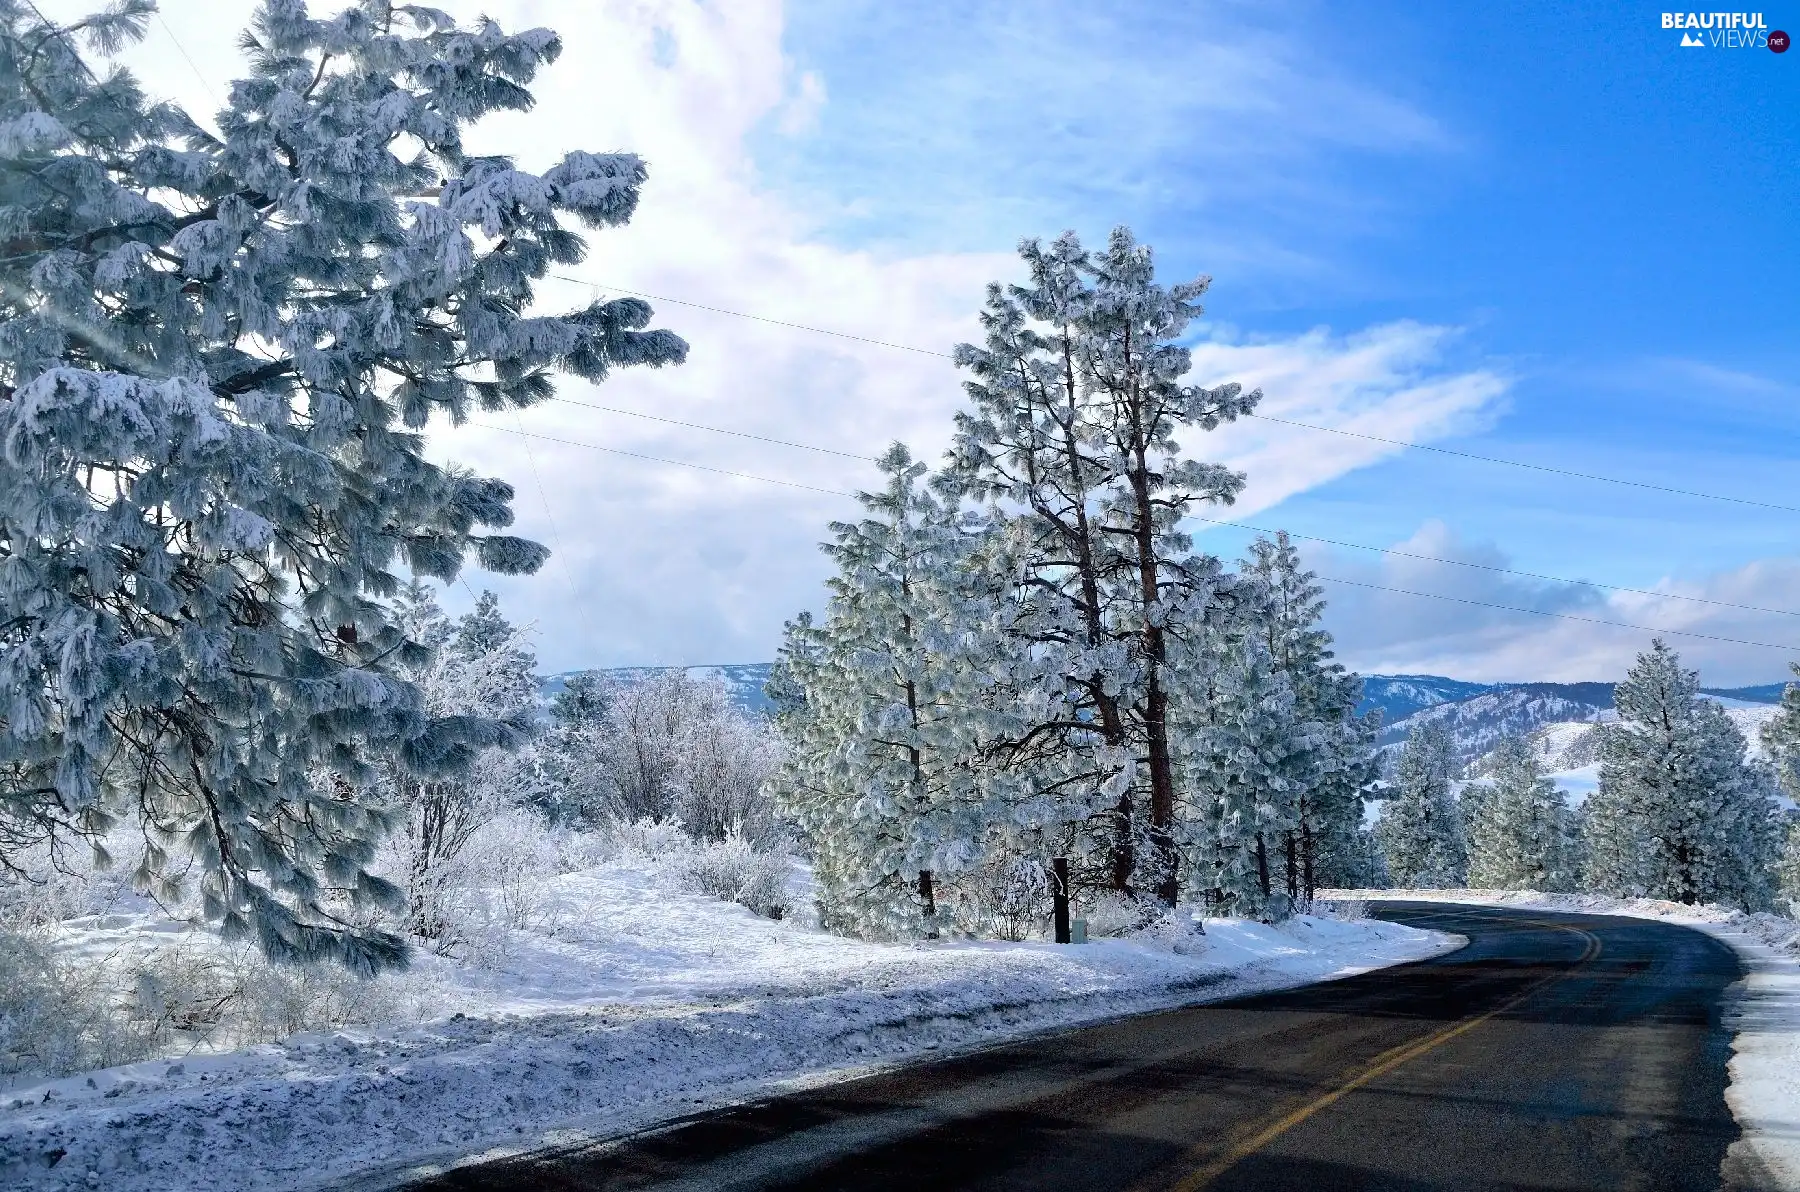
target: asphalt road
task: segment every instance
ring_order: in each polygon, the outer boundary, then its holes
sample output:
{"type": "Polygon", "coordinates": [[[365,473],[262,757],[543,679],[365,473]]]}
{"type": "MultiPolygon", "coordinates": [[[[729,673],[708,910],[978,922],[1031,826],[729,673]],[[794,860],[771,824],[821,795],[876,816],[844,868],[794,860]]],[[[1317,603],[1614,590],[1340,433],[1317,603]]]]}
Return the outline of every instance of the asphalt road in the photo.
{"type": "Polygon", "coordinates": [[[1739,1132],[1723,1100],[1730,1035],[1721,1025],[1722,996],[1741,971],[1730,949],[1697,932],[1651,921],[1392,902],[1376,908],[1381,917],[1468,935],[1470,946],[1439,958],[1326,985],[1133,1018],[921,1065],[698,1118],[627,1140],[458,1169],[414,1187],[420,1192],[571,1192],[781,1190],[1063,1190],[1608,1189],[1741,1189],[1765,1186],[1759,1174],[1725,1155],[1739,1132]]]}

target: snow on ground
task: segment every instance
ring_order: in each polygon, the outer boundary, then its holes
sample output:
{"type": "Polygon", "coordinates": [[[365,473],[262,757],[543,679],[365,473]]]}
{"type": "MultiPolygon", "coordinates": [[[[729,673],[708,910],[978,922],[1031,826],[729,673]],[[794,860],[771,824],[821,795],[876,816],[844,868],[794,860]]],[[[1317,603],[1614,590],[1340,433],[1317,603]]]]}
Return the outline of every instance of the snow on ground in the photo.
{"type": "MultiPolygon", "coordinates": [[[[803,1082],[837,1079],[938,1051],[985,1045],[1037,1031],[1159,1008],[1344,976],[1451,950],[1460,939],[1376,921],[1300,917],[1278,926],[1210,919],[1204,938],[1185,932],[1064,947],[1034,943],[869,944],[846,940],[677,889],[653,872],[612,865],[557,879],[565,913],[555,933],[513,931],[485,969],[425,957],[421,965],[450,1015],[421,1023],[306,1034],[236,1052],[143,1062],[0,1093],[0,1186],[16,1190],[104,1187],[114,1192],[206,1188],[296,1189],[388,1186],[464,1157],[605,1137],[803,1082]]],[[[69,932],[67,947],[117,949],[164,927],[144,916],[110,916],[69,932]]]]}
{"type": "Polygon", "coordinates": [[[1732,946],[1748,970],[1726,1015],[1734,1034],[1726,1099],[1745,1134],[1740,1142],[1786,1189],[1800,1189],[1800,921],[1771,914],[1752,914],[1716,905],[1693,906],[1653,899],[1623,899],[1594,894],[1548,894],[1529,891],[1397,890],[1323,891],[1320,897],[1336,899],[1398,899],[1515,907],[1657,919],[1699,929],[1732,946]]]}

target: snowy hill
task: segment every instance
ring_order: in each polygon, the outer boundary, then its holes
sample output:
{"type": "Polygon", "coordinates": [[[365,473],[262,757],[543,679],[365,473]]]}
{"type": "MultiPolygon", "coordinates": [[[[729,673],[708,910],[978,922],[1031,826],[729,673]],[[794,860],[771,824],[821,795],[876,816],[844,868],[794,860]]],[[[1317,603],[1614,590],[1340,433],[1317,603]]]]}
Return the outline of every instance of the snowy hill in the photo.
{"type": "Polygon", "coordinates": [[[1612,713],[1612,685],[1607,683],[1543,684],[1532,683],[1497,687],[1458,702],[1438,704],[1386,725],[1378,740],[1384,750],[1397,750],[1413,727],[1426,722],[1440,723],[1449,733],[1456,762],[1465,767],[1487,753],[1505,736],[1531,734],[1549,725],[1572,722],[1593,723],[1612,713]]]}
{"type": "MultiPolygon", "coordinates": [[[[1457,763],[1479,769],[1479,759],[1492,750],[1501,737],[1514,734],[1532,736],[1552,770],[1587,768],[1597,759],[1591,725],[1613,719],[1613,683],[1588,682],[1584,683],[1520,683],[1488,686],[1464,697],[1440,701],[1397,718],[1387,717],[1378,742],[1385,751],[1396,750],[1413,727],[1428,720],[1442,723],[1450,734],[1457,763]]],[[[1737,688],[1704,688],[1703,693],[1726,707],[1751,744],[1751,754],[1761,756],[1758,735],[1762,726],[1775,712],[1784,684],[1737,688]]],[[[1372,676],[1365,682],[1369,690],[1385,694],[1387,684],[1413,685],[1430,692],[1432,685],[1456,682],[1429,676],[1372,676]]]]}
{"type": "MultiPolygon", "coordinates": [[[[618,682],[629,684],[669,670],[682,669],[691,677],[716,679],[724,683],[737,703],[747,712],[765,714],[771,710],[771,705],[763,690],[773,668],[773,663],[752,663],[697,666],[683,668],[651,667],[619,668],[596,668],[593,672],[618,682]]],[[[540,684],[543,699],[547,702],[563,689],[568,679],[583,671],[569,671],[541,677],[540,684]]]]}
{"type": "Polygon", "coordinates": [[[1430,675],[1365,675],[1363,698],[1357,708],[1358,714],[1379,708],[1383,714],[1383,723],[1390,725],[1424,709],[1466,700],[1493,690],[1495,685],[1468,682],[1430,675]]]}

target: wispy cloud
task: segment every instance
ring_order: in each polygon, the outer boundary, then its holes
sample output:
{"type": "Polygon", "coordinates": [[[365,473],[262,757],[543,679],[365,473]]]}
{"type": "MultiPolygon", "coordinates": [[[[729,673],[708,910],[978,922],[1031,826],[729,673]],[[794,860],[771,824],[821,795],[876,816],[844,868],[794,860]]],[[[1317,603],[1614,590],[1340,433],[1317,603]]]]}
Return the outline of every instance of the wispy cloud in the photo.
{"type": "Polygon", "coordinates": [[[1434,520],[1394,547],[1396,551],[1479,566],[1444,565],[1402,555],[1375,556],[1302,543],[1303,554],[1320,575],[1348,582],[1328,583],[1330,624],[1345,662],[1367,673],[1441,673],[1476,681],[1569,681],[1617,679],[1660,631],[1709,685],[1761,684],[1786,678],[1788,661],[1800,661],[1800,616],[1750,609],[1783,610],[1800,615],[1800,556],[1770,559],[1697,577],[1663,578],[1640,592],[1611,591],[1580,582],[1564,583],[1481,569],[1513,566],[1509,557],[1492,545],[1468,541],[1434,520]],[[1616,628],[1602,621],[1641,628],[1616,628]]]}

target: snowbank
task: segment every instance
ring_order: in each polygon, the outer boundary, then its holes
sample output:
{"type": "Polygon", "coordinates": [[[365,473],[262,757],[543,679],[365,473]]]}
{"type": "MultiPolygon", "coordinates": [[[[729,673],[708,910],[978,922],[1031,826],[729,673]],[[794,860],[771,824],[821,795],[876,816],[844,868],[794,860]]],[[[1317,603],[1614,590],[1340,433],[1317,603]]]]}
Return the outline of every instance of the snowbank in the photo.
{"type": "Polygon", "coordinates": [[[1748,971],[1727,1011],[1727,1021],[1734,1033],[1726,1100],[1745,1134],[1736,1146],[1748,1149],[1757,1166],[1776,1177],[1784,1189],[1800,1189],[1800,922],[1774,914],[1752,914],[1716,905],[1694,906],[1654,899],[1624,899],[1592,894],[1549,894],[1526,891],[1439,890],[1322,891],[1321,897],[1351,899],[1396,899],[1514,907],[1656,919],[1693,927],[1726,942],[1738,953],[1748,971]]]}
{"type": "Polygon", "coordinates": [[[457,1013],[422,1024],[307,1034],[237,1052],[138,1063],[0,1094],[0,1186],[15,1190],[104,1186],[114,1192],[202,1187],[288,1189],[386,1186],[474,1153],[497,1154],[618,1133],[777,1089],[789,1082],[837,1079],[939,1050],[979,1046],[1037,1031],[1159,1008],[1335,978],[1448,951],[1459,939],[1387,923],[1300,917],[1278,927],[1212,919],[1204,941],[1106,940],[1084,946],[972,943],[889,946],[843,940],[802,926],[759,918],[741,907],[672,889],[652,873],[610,866],[559,878],[564,924],[553,933],[515,931],[486,970],[430,959],[422,966],[457,1013]]]}

